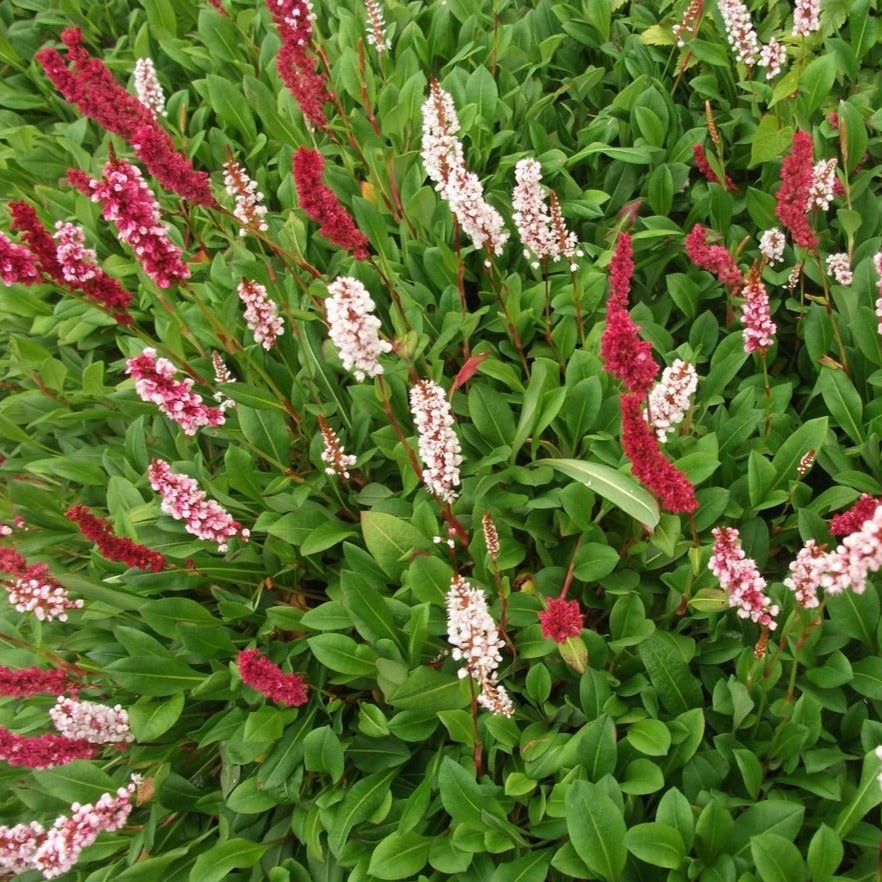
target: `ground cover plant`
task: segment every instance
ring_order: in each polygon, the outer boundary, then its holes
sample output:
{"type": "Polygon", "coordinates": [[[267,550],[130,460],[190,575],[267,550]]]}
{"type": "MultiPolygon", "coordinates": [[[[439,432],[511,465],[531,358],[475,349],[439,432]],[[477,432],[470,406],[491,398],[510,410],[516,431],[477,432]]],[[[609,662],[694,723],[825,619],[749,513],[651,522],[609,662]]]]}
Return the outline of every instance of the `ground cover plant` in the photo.
{"type": "Polygon", "coordinates": [[[879,208],[882,37],[876,0],[679,1],[255,0],[0,0],[0,361],[0,581],[0,878],[179,882],[349,880],[776,882],[882,879],[882,629],[877,571],[882,565],[882,215],[879,208]]]}

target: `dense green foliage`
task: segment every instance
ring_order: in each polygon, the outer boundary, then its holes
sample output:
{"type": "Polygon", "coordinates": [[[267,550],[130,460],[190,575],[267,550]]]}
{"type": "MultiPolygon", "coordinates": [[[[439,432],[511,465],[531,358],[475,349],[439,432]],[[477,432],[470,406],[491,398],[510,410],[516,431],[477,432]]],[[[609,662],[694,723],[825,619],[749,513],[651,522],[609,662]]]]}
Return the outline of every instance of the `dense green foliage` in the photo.
{"type": "MultiPolygon", "coordinates": [[[[365,39],[365,9],[359,0],[316,1],[316,31],[339,103],[327,106],[330,131],[311,131],[275,71],[279,39],[262,0],[225,0],[226,17],[207,3],[161,0],[0,0],[0,191],[33,204],[49,229],[57,219],[81,223],[103,267],[136,295],[131,329],[53,285],[0,287],[1,521],[21,516],[28,527],[6,540],[30,561],[44,561],[85,608],[50,624],[0,603],[0,663],[11,667],[66,662],[89,674],[83,697],[128,708],[135,740],[125,751],[38,772],[0,766],[0,821],[48,821],[141,773],[149,783],[123,831],[102,836],[65,879],[154,882],[443,880],[501,882],[583,879],[686,882],[879,880],[879,745],[882,741],[882,633],[879,586],[824,599],[820,610],[801,610],[782,580],[807,539],[832,545],[827,521],[865,492],[882,495],[882,338],[877,334],[875,253],[882,249],[878,172],[882,166],[882,46],[876,0],[824,0],[821,32],[794,39],[789,2],[752,2],[757,31],[790,47],[787,68],[774,82],[734,61],[715,2],[707,2],[699,33],[678,50],[672,32],[684,4],[643,0],[456,0],[384,4],[393,49],[381,59],[365,39]],[[32,56],[69,26],[81,26],[89,49],[129,86],[136,58],[152,57],[169,101],[165,126],[230,210],[220,170],[230,151],[257,181],[269,204],[267,236],[240,236],[230,214],[188,205],[152,184],[193,275],[188,285],[158,290],[92,203],[64,181],[71,166],[98,177],[110,149],[133,161],[130,148],[64,103],[32,56]],[[633,316],[662,366],[683,357],[701,376],[693,410],[662,448],[698,488],[695,518],[663,511],[633,477],[621,446],[620,383],[605,373],[599,356],[611,249],[624,228],[634,237],[633,316]],[[788,245],[783,264],[762,267],[779,333],[765,357],[745,354],[735,298],[684,255],[683,236],[698,222],[719,234],[744,271],[760,259],[758,236],[773,225],[782,161],[797,130],[812,132],[816,158],[837,158],[845,193],[811,219],[821,243],[815,255],[788,245]],[[513,236],[488,272],[428,179],[420,155],[421,113],[432,75],[455,99],[468,168],[477,173],[513,236]],[[516,709],[511,719],[477,708],[446,642],[445,596],[455,571],[486,591],[509,639],[498,674],[516,709]],[[420,484],[382,396],[414,453],[418,447],[406,395],[416,376],[436,379],[446,390],[471,356],[479,356],[450,399],[463,452],[462,492],[448,513],[420,484]],[[124,362],[151,344],[192,376],[210,401],[213,349],[236,377],[225,424],[190,437],[136,394],[124,362]],[[563,263],[535,270],[523,256],[510,216],[515,163],[536,156],[585,252],[572,275],[563,263]],[[355,382],[328,339],[321,302],[340,274],[364,281],[394,352],[383,357],[384,381],[355,382]],[[145,472],[157,456],[190,475],[252,532],[223,555],[162,513],[145,472]],[[771,635],[733,611],[707,566],[717,525],[735,526],[782,610],[771,635]],[[299,207],[290,160],[299,145],[322,151],[326,180],[371,242],[372,260],[359,262],[321,236],[299,207]],[[111,519],[117,531],[165,554],[166,570],[144,574],[103,558],[63,514],[78,501],[111,519]],[[253,645],[310,684],[308,704],[284,709],[240,683],[236,653],[253,645]],[[287,323],[271,353],[252,342],[235,289],[244,276],[264,283],[287,323]],[[537,616],[568,573],[586,620],[582,636],[561,647],[543,636],[537,616]],[[317,416],[327,419],[358,459],[349,481],[326,475],[317,416]],[[832,285],[822,259],[839,251],[852,256],[853,284],[832,285]],[[696,142],[735,190],[705,181],[693,165],[696,142]],[[502,541],[496,578],[480,526],[490,511],[502,541]],[[799,461],[813,449],[815,466],[799,477],[799,461]],[[708,112],[721,136],[719,152],[708,135],[708,112]],[[449,523],[462,527],[450,552],[445,541],[449,523]]],[[[46,730],[51,697],[0,701],[0,725],[31,734],[46,730]]]]}

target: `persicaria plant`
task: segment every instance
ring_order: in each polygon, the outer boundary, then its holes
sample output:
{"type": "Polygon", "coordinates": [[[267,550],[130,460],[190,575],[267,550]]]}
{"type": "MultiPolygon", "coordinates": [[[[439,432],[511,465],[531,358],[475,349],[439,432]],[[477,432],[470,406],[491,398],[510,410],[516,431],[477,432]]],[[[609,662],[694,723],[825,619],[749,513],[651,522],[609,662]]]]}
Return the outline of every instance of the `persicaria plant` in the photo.
{"type": "Polygon", "coordinates": [[[882,403],[882,245],[879,3],[874,1],[564,0],[394,3],[383,0],[79,0],[42,4],[0,2],[0,363],[0,878],[192,882],[569,882],[834,882],[879,879],[882,736],[882,403]]]}

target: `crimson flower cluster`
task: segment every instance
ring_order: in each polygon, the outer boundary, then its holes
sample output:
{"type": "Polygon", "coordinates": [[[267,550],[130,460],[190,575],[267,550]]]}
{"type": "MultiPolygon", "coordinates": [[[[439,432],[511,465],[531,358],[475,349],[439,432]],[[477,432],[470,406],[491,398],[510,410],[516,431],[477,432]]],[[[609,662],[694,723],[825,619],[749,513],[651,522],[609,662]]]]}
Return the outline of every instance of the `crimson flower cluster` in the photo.
{"type": "Polygon", "coordinates": [[[554,598],[548,602],[548,608],[538,614],[544,638],[552,639],[560,644],[579,636],[584,623],[584,616],[576,600],[568,601],[562,598],[554,598]]]}
{"type": "Polygon", "coordinates": [[[68,672],[61,668],[56,668],[45,670],[35,666],[20,669],[16,669],[0,666],[0,696],[20,698],[30,697],[40,694],[47,694],[58,696],[67,693],[77,694],[78,684],[70,678],[68,672]]]}
{"type": "Polygon", "coordinates": [[[845,536],[860,530],[864,523],[873,517],[878,506],[882,503],[882,499],[878,499],[864,492],[856,503],[849,509],[834,516],[830,524],[830,533],[834,536],[845,536]]]}
{"type": "Polygon", "coordinates": [[[658,373],[658,367],[653,359],[651,345],[639,337],[639,328],[633,323],[627,310],[627,300],[634,268],[630,235],[622,233],[617,241],[610,266],[610,294],[607,305],[607,320],[601,341],[601,352],[605,370],[621,380],[630,393],[622,396],[622,442],[625,453],[631,462],[634,475],[657,496],[665,508],[673,512],[692,512],[698,507],[692,484],[685,475],[669,462],[661,451],[655,434],[643,417],[643,405],[658,373]]]}
{"type": "Polygon", "coordinates": [[[175,149],[172,139],[160,126],[152,112],[117,82],[112,73],[101,60],[90,55],[83,44],[83,36],[80,28],[69,28],[62,31],[61,40],[67,49],[65,58],[53,47],[44,48],[35,56],[52,82],[68,103],[72,103],[86,116],[97,121],[104,129],[119,136],[132,145],[136,155],[161,185],[189,202],[206,206],[215,206],[216,202],[211,192],[208,175],[194,170],[189,160],[175,149]]]}
{"type": "Polygon", "coordinates": [[[332,190],[323,184],[324,159],[319,152],[300,146],[293,157],[292,168],[300,206],[310,219],[320,224],[321,235],[353,254],[356,259],[363,260],[368,258],[368,239],[358,229],[354,221],[332,190]]]}
{"type": "Polygon", "coordinates": [[[321,129],[329,124],[324,109],[324,104],[333,100],[333,96],[328,90],[325,76],[316,70],[317,60],[312,44],[312,23],[315,17],[310,0],[266,0],[282,42],[276,61],[280,77],[299,104],[302,113],[313,126],[321,129]]]}
{"type": "Polygon", "coordinates": [[[66,764],[78,759],[93,759],[97,754],[100,747],[84,739],[73,739],[65,736],[48,733],[38,736],[24,736],[0,726],[0,759],[13,766],[38,770],[66,764]]]}
{"type": "Polygon", "coordinates": [[[248,686],[274,701],[290,706],[300,706],[308,700],[305,683],[301,675],[285,673],[255,648],[239,652],[237,665],[241,679],[248,686]]]}
{"type": "MultiPolygon", "coordinates": [[[[84,270],[81,258],[87,254],[94,258],[94,252],[83,251],[75,269],[70,261],[70,243],[63,240],[57,243],[40,221],[33,207],[21,200],[9,203],[12,228],[21,233],[36,273],[42,272],[50,278],[62,289],[72,293],[79,291],[89,300],[109,312],[119,324],[128,325],[134,321],[128,311],[133,299],[131,294],[122,287],[119,282],[91,262],[84,270]]],[[[75,227],[77,238],[82,231],[75,227]]],[[[27,278],[18,279],[27,285],[27,278]]],[[[65,228],[74,225],[61,225],[65,228]]],[[[37,276],[32,281],[39,281],[37,276]]]]}
{"type": "Polygon", "coordinates": [[[719,245],[707,245],[708,230],[703,226],[697,223],[685,238],[685,248],[687,255],[694,264],[700,268],[706,270],[716,277],[720,283],[728,287],[731,294],[738,294],[744,283],[743,274],[727,249],[719,245]]]}
{"type": "Polygon", "coordinates": [[[163,555],[127,538],[116,536],[109,521],[93,515],[85,505],[79,504],[71,507],[66,513],[67,518],[77,524],[85,538],[97,544],[100,553],[105,557],[145,571],[160,572],[165,566],[166,562],[163,555]]]}
{"type": "Polygon", "coordinates": [[[818,240],[810,226],[807,213],[810,193],[814,179],[813,150],[812,136],[807,132],[797,131],[794,135],[790,153],[783,160],[781,172],[782,183],[776,195],[776,216],[787,229],[796,244],[809,249],[817,248],[818,240]]]}
{"type": "MultiPolygon", "coordinates": [[[[718,176],[711,167],[708,161],[703,145],[696,143],[693,147],[693,158],[697,169],[710,183],[720,183],[718,176]]],[[[731,192],[736,192],[737,188],[732,178],[726,173],[725,180],[725,189],[731,192]]]]}
{"type": "Polygon", "coordinates": [[[0,573],[10,574],[11,578],[0,579],[0,584],[7,590],[9,603],[19,612],[32,612],[39,621],[51,621],[55,619],[67,621],[67,610],[82,608],[83,599],[71,600],[65,587],[55,580],[49,572],[48,566],[44,563],[29,565],[26,559],[12,548],[0,547],[0,573]]]}

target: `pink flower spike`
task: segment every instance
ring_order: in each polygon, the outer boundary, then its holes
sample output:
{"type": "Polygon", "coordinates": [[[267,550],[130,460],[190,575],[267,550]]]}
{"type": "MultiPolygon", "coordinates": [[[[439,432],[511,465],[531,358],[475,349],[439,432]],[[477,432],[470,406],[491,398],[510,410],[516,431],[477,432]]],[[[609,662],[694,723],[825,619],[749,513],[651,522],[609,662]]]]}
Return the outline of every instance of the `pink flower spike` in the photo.
{"type": "Polygon", "coordinates": [[[83,599],[71,600],[65,587],[55,580],[49,572],[48,566],[44,563],[28,565],[26,560],[11,548],[0,548],[0,572],[9,573],[13,578],[3,578],[0,582],[8,593],[8,599],[18,612],[32,612],[39,621],[67,621],[67,610],[83,608],[83,599]]]}
{"type": "Polygon", "coordinates": [[[180,425],[186,435],[194,435],[201,426],[218,426],[225,424],[225,416],[222,409],[205,405],[200,395],[192,391],[194,381],[190,378],[180,381],[174,379],[177,370],[169,360],[156,357],[155,349],[145,348],[140,355],[127,361],[126,373],[134,378],[136,391],[143,401],[154,404],[165,415],[180,425]]]}
{"type": "Polygon", "coordinates": [[[560,644],[565,642],[570,638],[574,638],[579,636],[584,623],[584,614],[580,611],[579,602],[575,600],[569,601],[559,598],[549,600],[547,609],[538,614],[544,637],[551,639],[560,644]]]}
{"type": "Polygon", "coordinates": [[[299,674],[286,674],[255,648],[239,652],[237,665],[241,679],[247,685],[275,702],[294,707],[304,704],[308,699],[305,682],[299,674]]]}
{"type": "Polygon", "coordinates": [[[759,43],[748,8],[741,0],[718,0],[717,4],[724,24],[728,41],[738,60],[750,68],[756,64],[759,53],[759,43]]]}
{"type": "Polygon", "coordinates": [[[215,501],[207,499],[205,492],[199,489],[196,481],[184,475],[172,472],[170,465],[161,459],[152,460],[148,470],[148,476],[152,488],[162,496],[161,510],[177,520],[184,520],[186,530],[196,537],[218,543],[218,552],[226,552],[228,548],[227,542],[231,537],[239,536],[247,542],[251,532],[246,529],[215,501]]]}
{"type": "Polygon", "coordinates": [[[283,332],[284,324],[283,318],[278,315],[278,309],[276,305],[269,297],[265,286],[253,280],[242,279],[238,287],[238,295],[245,308],[244,316],[248,327],[252,333],[255,341],[268,351],[272,349],[276,342],[283,332]]]}
{"type": "Polygon", "coordinates": [[[819,603],[817,592],[828,566],[827,556],[822,547],[818,546],[814,540],[808,540],[795,559],[788,565],[792,575],[784,579],[784,585],[794,592],[798,605],[808,609],[818,607],[819,603]]]}
{"type": "Polygon", "coordinates": [[[124,160],[112,159],[104,167],[102,180],[91,179],[76,170],[68,176],[70,181],[94,201],[102,203],[102,214],[105,220],[113,222],[117,228],[121,240],[130,246],[145,272],[160,288],[167,288],[190,277],[190,270],[181,258],[181,250],[169,239],[167,227],[162,223],[159,206],[139,169],[124,160]]]}
{"type": "Polygon", "coordinates": [[[745,352],[750,353],[756,351],[763,352],[775,344],[774,335],[777,329],[775,323],[771,320],[768,295],[757,271],[753,269],[749,274],[745,285],[741,293],[745,300],[742,306],[742,321],[744,325],[743,334],[745,352]]]}
{"type": "Polygon", "coordinates": [[[128,713],[119,704],[111,707],[88,701],[83,701],[59,696],[56,705],[49,711],[53,724],[60,734],[66,738],[100,745],[114,743],[127,743],[133,741],[134,737],[130,729],[128,713]]]}
{"type": "Polygon", "coordinates": [[[40,280],[38,269],[33,256],[28,249],[11,241],[6,235],[0,232],[0,278],[6,286],[17,284],[32,285],[40,280]]]}
{"type": "Polygon", "coordinates": [[[747,557],[741,546],[739,531],[734,528],[722,527],[713,529],[714,543],[713,553],[708,564],[709,568],[719,580],[721,587],[729,593],[729,606],[735,608],[739,617],[749,619],[773,631],[777,626],[775,619],[780,611],[779,606],[772,603],[766,592],[766,582],[760,575],[754,560],[747,557]]]}
{"type": "Polygon", "coordinates": [[[792,32],[794,36],[807,36],[820,29],[821,0],[796,0],[794,11],[794,23],[792,32]]]}
{"type": "Polygon", "coordinates": [[[0,725],[0,759],[13,766],[37,770],[51,768],[69,763],[79,759],[92,759],[97,755],[98,749],[94,744],[84,739],[72,739],[65,736],[48,733],[38,736],[25,736],[10,731],[0,725]]]}

